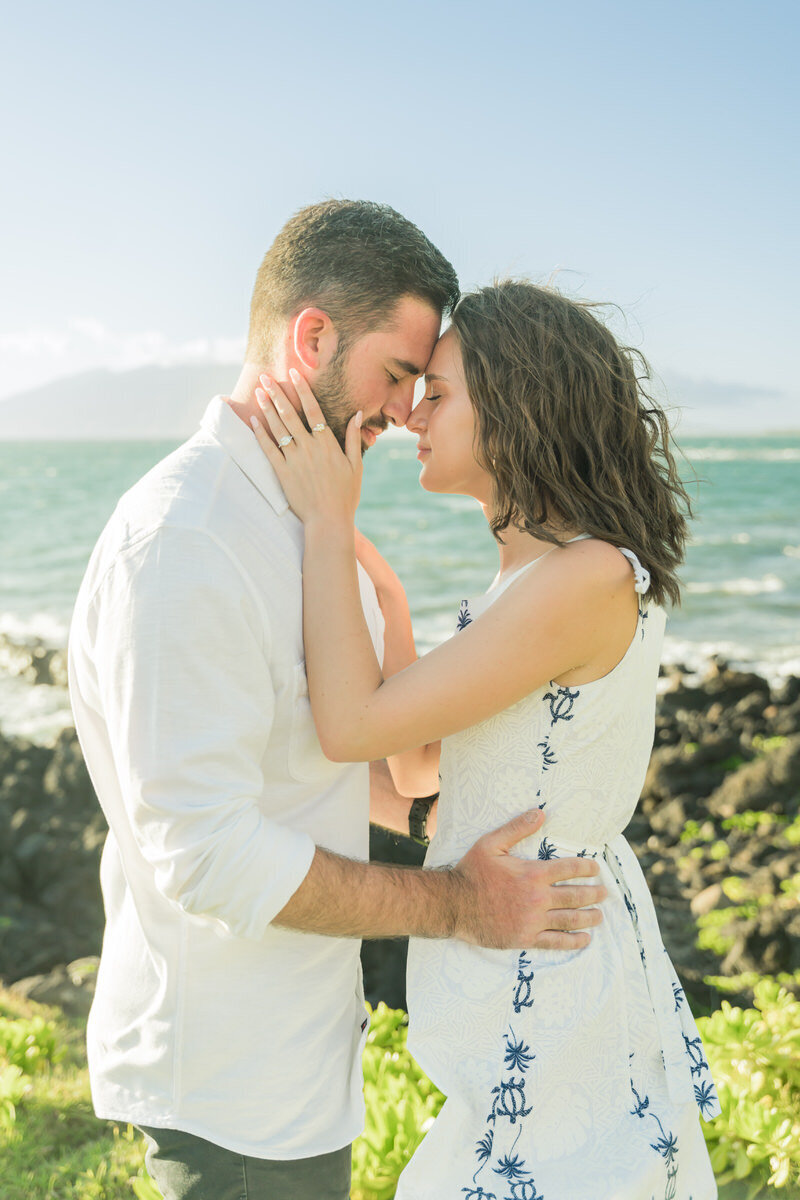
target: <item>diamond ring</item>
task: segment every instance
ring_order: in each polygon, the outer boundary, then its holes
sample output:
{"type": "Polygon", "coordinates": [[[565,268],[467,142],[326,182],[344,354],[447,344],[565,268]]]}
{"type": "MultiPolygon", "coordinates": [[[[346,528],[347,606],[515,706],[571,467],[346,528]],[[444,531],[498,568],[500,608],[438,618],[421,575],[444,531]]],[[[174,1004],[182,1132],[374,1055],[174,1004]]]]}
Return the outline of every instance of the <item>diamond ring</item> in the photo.
{"type": "Polygon", "coordinates": [[[324,431],[327,427],[325,423],[318,423],[311,428],[313,433],[324,431]]]}
{"type": "Polygon", "coordinates": [[[278,444],[281,447],[285,447],[294,440],[293,435],[285,435],[279,439],[278,444]]]}

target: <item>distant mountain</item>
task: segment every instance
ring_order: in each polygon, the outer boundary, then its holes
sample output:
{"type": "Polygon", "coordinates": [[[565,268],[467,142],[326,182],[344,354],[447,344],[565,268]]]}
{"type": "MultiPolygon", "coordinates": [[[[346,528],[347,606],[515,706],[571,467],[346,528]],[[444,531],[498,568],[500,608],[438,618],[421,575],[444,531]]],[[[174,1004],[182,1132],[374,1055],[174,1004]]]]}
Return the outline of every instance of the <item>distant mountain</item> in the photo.
{"type": "Polygon", "coordinates": [[[58,380],[0,401],[0,440],[37,438],[48,440],[182,439],[194,432],[210,399],[217,394],[230,392],[238,377],[240,363],[143,367],[123,372],[96,370],[58,380]]]}
{"type": "MultiPolygon", "coordinates": [[[[239,363],[143,367],[123,372],[96,370],[64,378],[0,401],[0,440],[25,439],[66,440],[167,439],[181,440],[195,431],[210,398],[230,391],[239,375],[239,363]]],[[[659,399],[672,409],[671,419],[680,434],[740,434],[800,430],[800,398],[785,392],[696,379],[665,371],[655,389],[659,399]]]]}
{"type": "Polygon", "coordinates": [[[680,418],[676,426],[674,410],[669,416],[678,435],[699,433],[729,435],[800,431],[800,396],[780,389],[755,387],[695,378],[665,370],[655,388],[657,398],[671,410],[680,409],[680,418]]]}

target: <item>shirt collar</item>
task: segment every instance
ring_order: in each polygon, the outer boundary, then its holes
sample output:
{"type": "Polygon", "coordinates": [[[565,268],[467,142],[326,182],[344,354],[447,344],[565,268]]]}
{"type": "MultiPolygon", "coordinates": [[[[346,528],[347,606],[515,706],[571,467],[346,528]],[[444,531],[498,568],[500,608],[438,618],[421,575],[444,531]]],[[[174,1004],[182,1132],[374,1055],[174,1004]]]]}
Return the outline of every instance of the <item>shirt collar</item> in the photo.
{"type": "Polygon", "coordinates": [[[260,447],[253,433],[233,411],[223,397],[217,395],[209,404],[201,423],[201,428],[219,442],[250,481],[271,505],[278,515],[283,515],[289,507],[284,491],[272,467],[260,447]]]}

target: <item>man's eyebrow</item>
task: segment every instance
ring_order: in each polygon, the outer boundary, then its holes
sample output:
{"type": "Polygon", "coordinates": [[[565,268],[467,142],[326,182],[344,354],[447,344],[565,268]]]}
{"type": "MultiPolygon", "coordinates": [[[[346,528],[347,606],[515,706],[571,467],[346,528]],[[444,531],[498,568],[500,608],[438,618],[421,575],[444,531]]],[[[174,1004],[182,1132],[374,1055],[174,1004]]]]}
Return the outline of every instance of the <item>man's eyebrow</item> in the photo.
{"type": "Polygon", "coordinates": [[[411,375],[418,376],[422,374],[422,369],[416,365],[406,360],[403,360],[396,358],[390,360],[393,365],[402,371],[411,375]]]}

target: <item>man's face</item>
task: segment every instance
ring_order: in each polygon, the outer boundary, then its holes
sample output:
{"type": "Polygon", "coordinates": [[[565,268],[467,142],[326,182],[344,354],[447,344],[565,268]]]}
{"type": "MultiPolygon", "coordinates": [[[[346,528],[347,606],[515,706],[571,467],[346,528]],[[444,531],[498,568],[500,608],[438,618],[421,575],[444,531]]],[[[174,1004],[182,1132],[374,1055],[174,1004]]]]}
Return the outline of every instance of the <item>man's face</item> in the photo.
{"type": "Polygon", "coordinates": [[[351,344],[343,355],[338,354],[314,380],[313,388],[330,428],[342,446],[348,421],[359,410],[363,411],[362,438],[362,453],[390,423],[403,427],[411,411],[416,380],[424,370],[439,334],[440,314],[427,303],[415,297],[405,296],[398,303],[386,327],[366,333],[351,344]]]}

